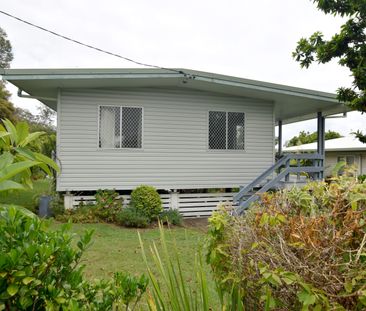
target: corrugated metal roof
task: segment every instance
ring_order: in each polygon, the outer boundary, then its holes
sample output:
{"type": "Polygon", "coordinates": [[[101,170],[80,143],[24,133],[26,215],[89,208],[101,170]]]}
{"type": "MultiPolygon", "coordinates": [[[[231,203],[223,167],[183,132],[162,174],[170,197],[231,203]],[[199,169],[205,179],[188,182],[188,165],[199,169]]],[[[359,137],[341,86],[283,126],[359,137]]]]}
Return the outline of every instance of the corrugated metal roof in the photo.
{"type": "MultiPolygon", "coordinates": [[[[344,137],[334,139],[326,140],[325,143],[325,151],[355,151],[359,150],[362,151],[366,150],[366,144],[360,142],[357,138],[350,136],[344,137]]],[[[283,152],[294,152],[317,151],[317,143],[304,144],[298,146],[294,146],[283,148],[283,152]]]]}
{"type": "MultiPolygon", "coordinates": [[[[134,69],[125,68],[119,69],[77,69],[5,69],[0,72],[3,78],[31,95],[41,97],[57,97],[57,93],[60,88],[136,88],[140,87],[183,88],[212,92],[261,100],[274,103],[274,112],[276,121],[282,120],[284,124],[314,118],[319,111],[326,115],[341,113],[349,111],[347,107],[337,101],[335,94],[271,83],[187,69],[175,69],[171,70],[146,68],[134,69]]],[[[51,100],[41,99],[43,103],[54,109],[56,108],[55,102],[51,100]]]]}

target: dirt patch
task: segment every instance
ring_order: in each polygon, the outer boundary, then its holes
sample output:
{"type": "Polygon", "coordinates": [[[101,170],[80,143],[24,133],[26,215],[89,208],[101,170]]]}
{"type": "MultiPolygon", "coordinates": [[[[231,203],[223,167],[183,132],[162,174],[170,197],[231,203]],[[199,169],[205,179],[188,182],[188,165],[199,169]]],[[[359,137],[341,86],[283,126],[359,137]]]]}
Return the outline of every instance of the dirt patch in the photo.
{"type": "Polygon", "coordinates": [[[202,217],[198,217],[200,218],[185,218],[183,221],[183,226],[187,228],[190,228],[199,230],[203,232],[207,232],[208,226],[208,218],[202,217]]]}

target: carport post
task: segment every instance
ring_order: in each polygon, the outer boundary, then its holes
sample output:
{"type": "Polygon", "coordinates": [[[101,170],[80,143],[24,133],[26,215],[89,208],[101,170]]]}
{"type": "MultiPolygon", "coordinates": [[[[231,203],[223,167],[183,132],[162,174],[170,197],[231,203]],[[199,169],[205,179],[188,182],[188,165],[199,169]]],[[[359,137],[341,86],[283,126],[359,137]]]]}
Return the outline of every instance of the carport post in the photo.
{"type": "MultiPolygon", "coordinates": [[[[322,112],[318,112],[317,115],[317,153],[323,157],[323,159],[319,161],[318,162],[318,166],[320,166],[324,167],[325,147],[325,118],[322,114],[322,112]]],[[[323,179],[324,177],[324,171],[322,171],[318,173],[318,179],[323,179]]]]}
{"type": "Polygon", "coordinates": [[[282,120],[279,120],[278,123],[278,157],[281,157],[282,155],[282,120]]]}

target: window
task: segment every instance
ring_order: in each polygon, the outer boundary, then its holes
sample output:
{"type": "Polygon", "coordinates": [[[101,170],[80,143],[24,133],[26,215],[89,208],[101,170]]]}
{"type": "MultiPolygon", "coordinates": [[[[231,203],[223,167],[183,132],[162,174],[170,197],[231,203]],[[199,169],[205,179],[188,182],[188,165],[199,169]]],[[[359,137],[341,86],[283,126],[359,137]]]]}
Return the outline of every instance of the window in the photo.
{"type": "Polygon", "coordinates": [[[338,162],[345,162],[346,164],[346,165],[350,166],[355,164],[355,156],[339,156],[338,158],[338,162]]]}
{"type": "Polygon", "coordinates": [[[245,114],[241,112],[233,112],[213,111],[209,111],[209,116],[208,143],[209,149],[218,150],[244,150],[244,136],[245,114]]]}
{"type": "Polygon", "coordinates": [[[104,106],[100,106],[99,113],[99,148],[142,148],[142,108],[134,107],[104,106]]]}
{"type": "MultiPolygon", "coordinates": [[[[351,156],[353,155],[349,156],[339,156],[337,160],[337,162],[344,162],[347,166],[351,166],[355,164],[355,156],[351,156]]],[[[340,175],[344,174],[344,168],[343,168],[338,172],[340,175]]]]}

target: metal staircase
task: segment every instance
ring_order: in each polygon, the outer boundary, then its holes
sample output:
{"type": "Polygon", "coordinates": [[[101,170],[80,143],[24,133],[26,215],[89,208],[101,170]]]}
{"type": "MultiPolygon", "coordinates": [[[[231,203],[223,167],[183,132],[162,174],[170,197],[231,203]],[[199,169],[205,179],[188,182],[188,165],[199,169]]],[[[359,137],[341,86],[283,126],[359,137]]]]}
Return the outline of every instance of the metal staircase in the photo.
{"type": "Polygon", "coordinates": [[[289,154],[282,157],[272,166],[265,171],[252,182],[245,187],[242,187],[238,193],[234,197],[234,201],[237,206],[234,212],[239,215],[243,214],[246,209],[248,209],[251,204],[259,199],[261,194],[269,190],[282,188],[287,184],[291,183],[290,177],[296,177],[296,179],[293,183],[300,181],[300,174],[305,173],[312,179],[323,179],[323,162],[324,158],[321,154],[316,153],[312,154],[289,154]]]}

